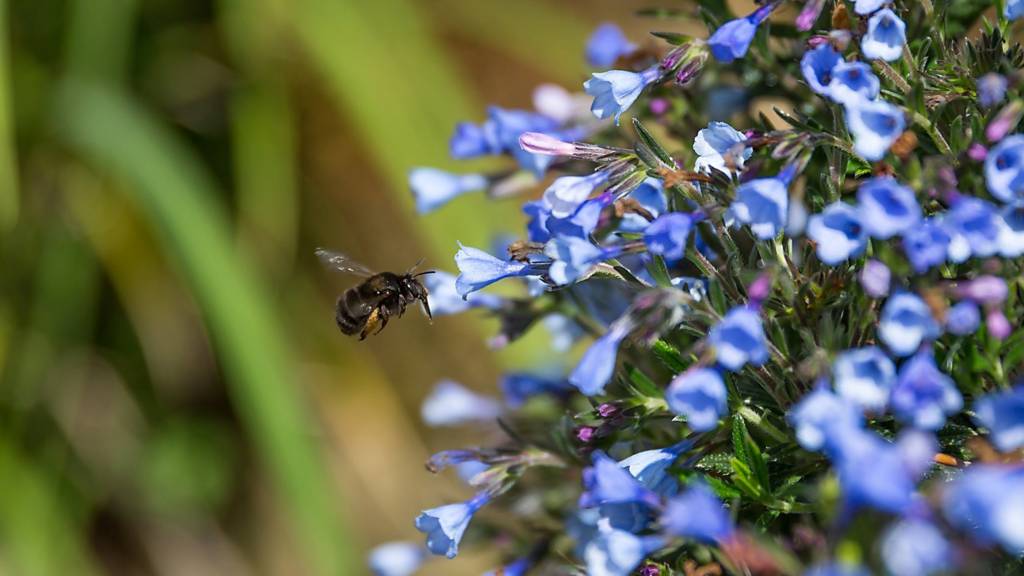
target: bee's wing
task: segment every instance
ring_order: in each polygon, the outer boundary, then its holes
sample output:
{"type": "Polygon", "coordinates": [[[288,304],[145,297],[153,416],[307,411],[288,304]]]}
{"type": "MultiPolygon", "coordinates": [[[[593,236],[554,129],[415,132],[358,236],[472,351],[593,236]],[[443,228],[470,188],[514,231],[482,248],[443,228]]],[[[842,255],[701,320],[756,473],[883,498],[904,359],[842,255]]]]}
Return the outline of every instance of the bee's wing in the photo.
{"type": "Polygon", "coordinates": [[[371,270],[347,256],[343,254],[322,248],[318,248],[314,251],[318,257],[323,263],[327,267],[338,271],[352,274],[363,277],[370,277],[375,273],[371,270]]]}

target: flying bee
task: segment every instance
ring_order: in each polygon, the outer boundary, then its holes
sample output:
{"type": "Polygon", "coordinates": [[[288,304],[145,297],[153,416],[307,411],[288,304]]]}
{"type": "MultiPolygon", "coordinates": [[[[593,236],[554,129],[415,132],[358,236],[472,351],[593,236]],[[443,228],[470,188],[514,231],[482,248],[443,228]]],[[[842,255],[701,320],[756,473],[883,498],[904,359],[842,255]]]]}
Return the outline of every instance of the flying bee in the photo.
{"type": "Polygon", "coordinates": [[[352,335],[359,334],[362,341],[369,334],[377,334],[385,327],[392,316],[402,317],[408,305],[418,302],[428,318],[432,319],[428,301],[428,291],[417,278],[435,271],[414,272],[419,263],[401,275],[389,272],[375,273],[345,255],[318,247],[315,252],[327,268],[365,278],[361,283],[348,289],[338,298],[336,306],[336,323],[343,334],[352,335]]]}

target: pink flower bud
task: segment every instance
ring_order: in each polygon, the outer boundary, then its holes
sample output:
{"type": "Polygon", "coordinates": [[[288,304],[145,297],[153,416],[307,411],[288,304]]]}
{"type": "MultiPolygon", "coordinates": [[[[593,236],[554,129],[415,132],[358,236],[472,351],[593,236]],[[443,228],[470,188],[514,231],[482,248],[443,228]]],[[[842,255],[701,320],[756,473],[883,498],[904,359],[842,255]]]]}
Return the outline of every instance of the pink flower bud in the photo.
{"type": "Polygon", "coordinates": [[[519,141],[521,148],[526,151],[531,153],[554,156],[571,156],[575,154],[576,150],[575,144],[562,141],[546,134],[535,132],[525,132],[520,136],[519,141]]]}
{"type": "Polygon", "coordinates": [[[988,275],[983,275],[967,282],[961,283],[957,288],[957,294],[959,298],[965,298],[980,304],[989,306],[998,305],[1004,302],[1008,295],[1008,288],[1005,280],[996,276],[988,275]]]}
{"type": "Polygon", "coordinates": [[[986,326],[989,333],[992,337],[1000,340],[1004,340],[1011,334],[1012,329],[1004,313],[999,309],[992,309],[987,312],[986,317],[986,326]]]}
{"type": "Polygon", "coordinates": [[[1020,121],[1024,110],[1024,101],[1015,100],[1004,107],[990,123],[985,130],[986,138],[991,142],[995,142],[999,141],[1015,128],[1020,121]]]}
{"type": "Polygon", "coordinates": [[[969,148],[967,152],[968,157],[976,162],[980,162],[984,161],[987,155],[987,149],[982,144],[975,142],[969,148]]]}

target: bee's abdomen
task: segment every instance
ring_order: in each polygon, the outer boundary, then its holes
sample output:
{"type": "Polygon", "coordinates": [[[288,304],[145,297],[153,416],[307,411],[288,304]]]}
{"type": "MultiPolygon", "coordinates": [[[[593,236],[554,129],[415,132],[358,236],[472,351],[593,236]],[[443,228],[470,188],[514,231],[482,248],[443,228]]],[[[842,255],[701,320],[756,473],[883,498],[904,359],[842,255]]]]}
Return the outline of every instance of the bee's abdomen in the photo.
{"type": "Polygon", "coordinates": [[[348,304],[347,292],[338,299],[336,306],[336,322],[341,332],[347,335],[353,335],[360,332],[366,321],[367,314],[360,314],[359,310],[362,306],[355,306],[357,312],[353,313],[348,304]]]}

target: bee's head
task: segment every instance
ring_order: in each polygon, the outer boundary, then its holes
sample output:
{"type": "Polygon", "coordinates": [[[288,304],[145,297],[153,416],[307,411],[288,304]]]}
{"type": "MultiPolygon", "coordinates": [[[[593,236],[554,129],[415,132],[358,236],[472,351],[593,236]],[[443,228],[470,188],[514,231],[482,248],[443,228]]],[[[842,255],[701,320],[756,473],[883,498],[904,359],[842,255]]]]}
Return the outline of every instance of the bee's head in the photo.
{"type": "Polygon", "coordinates": [[[413,273],[414,268],[400,278],[401,287],[404,294],[408,299],[419,301],[425,314],[432,319],[432,315],[429,307],[428,298],[428,289],[417,279],[420,276],[436,272],[431,270],[415,273],[413,273]]]}

